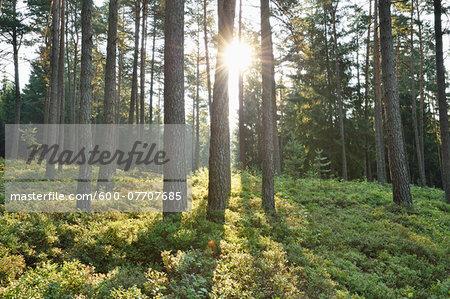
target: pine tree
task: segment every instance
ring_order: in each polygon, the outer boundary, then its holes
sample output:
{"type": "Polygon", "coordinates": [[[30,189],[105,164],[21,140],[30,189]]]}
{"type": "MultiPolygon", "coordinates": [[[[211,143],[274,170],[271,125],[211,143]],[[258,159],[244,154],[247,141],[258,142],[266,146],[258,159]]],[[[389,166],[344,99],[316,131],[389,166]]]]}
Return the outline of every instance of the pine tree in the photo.
{"type": "Polygon", "coordinates": [[[386,111],[387,127],[388,132],[387,137],[390,160],[389,158],[393,193],[393,199],[395,203],[405,205],[412,205],[412,200],[409,183],[409,177],[406,165],[406,154],[403,142],[403,132],[400,113],[398,91],[395,84],[396,73],[395,69],[390,6],[391,6],[390,0],[380,0],[379,5],[380,37],[381,45],[382,67],[382,73],[386,111]]]}
{"type": "Polygon", "coordinates": [[[235,0],[218,0],[218,20],[219,24],[218,37],[218,50],[216,62],[216,66],[213,99],[211,106],[211,133],[210,146],[209,171],[208,217],[213,218],[216,211],[222,212],[226,209],[227,199],[231,188],[230,149],[229,114],[228,80],[229,74],[226,66],[225,55],[226,47],[230,44],[233,38],[233,32],[235,12],[235,0]]]}

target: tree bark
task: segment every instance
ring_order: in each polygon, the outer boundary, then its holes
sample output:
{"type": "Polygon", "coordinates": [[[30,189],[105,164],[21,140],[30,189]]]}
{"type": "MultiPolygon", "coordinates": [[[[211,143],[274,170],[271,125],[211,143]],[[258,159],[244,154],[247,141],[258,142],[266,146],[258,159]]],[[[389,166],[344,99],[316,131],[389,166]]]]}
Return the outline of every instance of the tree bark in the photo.
{"type": "Polygon", "coordinates": [[[393,193],[393,199],[396,204],[408,205],[412,205],[412,200],[409,183],[409,178],[406,166],[406,155],[403,144],[403,133],[400,112],[398,92],[395,83],[396,74],[394,65],[394,53],[392,35],[391,15],[390,8],[390,0],[380,0],[379,5],[380,37],[381,45],[382,67],[382,74],[384,89],[384,95],[386,110],[388,138],[387,139],[389,148],[391,177],[393,193]]]}
{"type": "MultiPolygon", "coordinates": [[[[80,71],[80,102],[79,123],[85,125],[79,132],[79,142],[81,147],[84,147],[87,153],[92,147],[92,135],[90,127],[91,121],[91,113],[93,96],[92,91],[92,50],[93,44],[92,35],[92,10],[93,4],[92,0],[82,0],[81,20],[82,34],[81,64],[80,71]]],[[[78,182],[77,191],[78,194],[89,194],[91,190],[92,166],[87,163],[83,163],[79,169],[79,177],[80,181],[78,182]]],[[[83,211],[90,211],[91,209],[90,201],[84,200],[86,201],[77,201],[77,208],[83,211]]]]}
{"type": "MultiPolygon", "coordinates": [[[[116,131],[113,125],[115,122],[115,113],[116,83],[116,59],[118,15],[119,0],[110,0],[109,3],[108,24],[107,45],[107,51],[105,71],[104,108],[104,114],[103,118],[105,126],[105,134],[103,143],[104,149],[110,152],[114,151],[115,136],[116,131]]],[[[100,165],[98,177],[99,181],[98,183],[99,189],[104,186],[108,192],[111,190],[111,178],[114,168],[112,164],[100,165]]]]}
{"type": "Polygon", "coordinates": [[[134,48],[133,64],[132,79],[132,85],[130,99],[130,103],[128,121],[129,125],[134,123],[134,115],[136,109],[136,124],[140,123],[139,122],[138,102],[137,93],[138,95],[137,71],[139,55],[139,35],[140,29],[139,31],[140,23],[140,2],[141,1],[137,0],[135,4],[135,25],[134,48]]]}
{"type": "Polygon", "coordinates": [[[380,63],[380,51],[378,31],[378,0],[374,0],[374,5],[374,74],[374,79],[375,113],[375,131],[377,172],[377,178],[379,183],[385,184],[387,180],[386,175],[385,149],[383,129],[383,112],[381,96],[381,86],[380,63]]]}
{"type": "Polygon", "coordinates": [[[145,124],[145,76],[146,54],[146,41],[147,19],[147,0],[143,0],[142,13],[142,26],[141,49],[140,72],[140,111],[139,109],[140,117],[140,124],[145,124]]]}
{"type": "Polygon", "coordinates": [[[423,168],[421,149],[419,138],[419,134],[417,120],[416,94],[415,89],[415,70],[414,35],[413,31],[414,27],[414,0],[411,0],[411,17],[410,19],[411,23],[410,34],[411,64],[411,91],[412,113],[412,118],[414,134],[417,159],[418,163],[420,180],[421,182],[421,186],[424,187],[426,186],[425,170],[423,168]]]}
{"type": "MultiPolygon", "coordinates": [[[[58,86],[59,114],[59,118],[58,122],[61,124],[65,124],[65,0],[61,0],[61,11],[60,22],[60,42],[59,53],[58,81],[58,86]]],[[[64,149],[64,126],[59,126],[59,144],[62,149],[64,149]]],[[[58,171],[61,172],[62,170],[62,165],[60,162],[58,165],[58,171]]]]}
{"type": "Polygon", "coordinates": [[[420,64],[419,87],[419,95],[420,99],[419,110],[419,139],[421,155],[422,168],[425,173],[425,165],[424,142],[424,97],[425,99],[424,92],[424,80],[423,63],[423,59],[424,55],[423,52],[422,29],[422,25],[420,19],[419,1],[417,1],[417,17],[419,29],[418,36],[419,34],[419,46],[420,64]]]}
{"type": "Polygon", "coordinates": [[[165,13],[165,26],[164,63],[164,150],[171,161],[172,162],[164,164],[164,192],[181,192],[182,196],[182,200],[178,201],[163,201],[163,206],[164,218],[168,218],[186,209],[187,205],[186,174],[185,147],[185,131],[179,127],[174,129],[167,125],[174,124],[185,124],[184,78],[184,0],[173,0],[166,2],[165,13]]]}
{"type": "Polygon", "coordinates": [[[197,46],[196,69],[196,85],[195,108],[195,139],[194,166],[193,170],[195,171],[199,168],[200,150],[199,122],[200,120],[199,116],[200,110],[199,104],[200,98],[199,94],[200,90],[200,25],[198,22],[197,35],[197,46]]]}
{"type": "Polygon", "coordinates": [[[225,56],[227,46],[232,43],[235,12],[235,0],[218,0],[218,50],[216,62],[213,101],[211,107],[211,131],[210,146],[209,171],[208,218],[213,218],[216,211],[218,211],[222,219],[222,213],[225,209],[227,204],[227,198],[231,189],[230,149],[229,112],[228,80],[229,72],[226,66],[225,56]]]}
{"type": "Polygon", "coordinates": [[[334,46],[336,77],[336,83],[338,104],[338,108],[339,122],[341,142],[342,160],[342,176],[344,180],[348,180],[347,169],[346,151],[345,140],[344,118],[342,94],[341,88],[340,73],[339,59],[337,39],[336,26],[336,16],[337,6],[331,9],[332,14],[332,18],[334,41],[334,46]]]}
{"type": "Polygon", "coordinates": [[[156,12],[154,12],[153,22],[152,43],[152,53],[151,64],[150,85],[150,90],[149,111],[149,123],[152,124],[153,122],[153,100],[154,80],[154,76],[155,56],[155,51],[156,31],[156,25],[157,27],[156,20],[156,12]]]}
{"type": "Polygon", "coordinates": [[[212,94],[211,83],[210,66],[209,53],[208,40],[207,19],[207,0],[204,0],[203,7],[203,21],[204,37],[205,51],[206,65],[207,79],[208,99],[208,103],[210,118],[212,114],[212,94]]]}
{"type": "Polygon", "coordinates": [[[262,149],[262,202],[265,210],[275,210],[274,193],[274,147],[273,143],[274,139],[273,134],[273,114],[272,110],[273,104],[273,57],[273,52],[271,40],[270,13],[269,0],[261,0],[261,53],[262,75],[262,126],[263,141],[261,145],[262,149]]]}
{"type": "MultiPolygon", "coordinates": [[[[124,12],[123,14],[124,9],[122,7],[122,16],[121,20],[122,24],[121,33],[122,33],[119,38],[119,53],[118,80],[117,86],[116,113],[116,124],[120,124],[121,119],[120,118],[121,96],[122,79],[124,56],[124,38],[122,37],[125,31],[124,18],[124,12]]],[[[118,136],[116,136],[116,137],[118,141],[118,136]]]]}
{"type": "Polygon", "coordinates": [[[328,129],[329,145],[330,173],[335,174],[334,146],[334,135],[333,112],[333,99],[331,89],[331,71],[329,54],[328,37],[327,7],[325,6],[323,7],[324,13],[323,17],[324,21],[325,45],[325,53],[326,69],[327,91],[329,99],[328,106],[328,119],[329,125],[328,129]]]}
{"type": "MultiPolygon", "coordinates": [[[[70,114],[71,120],[71,124],[74,124],[78,122],[78,120],[76,116],[76,109],[78,100],[76,99],[78,98],[77,91],[77,77],[78,55],[78,28],[75,28],[75,23],[76,19],[75,18],[75,13],[74,15],[73,24],[73,28],[76,32],[74,37],[73,38],[74,49],[73,70],[73,90],[71,102],[70,107],[71,112],[70,114]]],[[[76,136],[74,135],[71,139],[73,143],[72,142],[73,147],[76,144],[75,139],[76,141],[76,136]]]]}
{"type": "Polygon", "coordinates": [[[443,57],[442,35],[441,22],[441,11],[442,9],[440,0],[434,0],[434,18],[435,22],[436,58],[437,85],[438,89],[439,115],[440,130],[442,146],[441,145],[442,161],[442,181],[446,196],[447,203],[450,203],[450,143],[449,132],[447,100],[445,90],[445,71],[443,57]]]}
{"type": "MultiPolygon", "coordinates": [[[[274,170],[277,175],[281,175],[281,158],[279,140],[277,121],[277,114],[276,93],[275,70],[275,63],[273,51],[273,46],[272,33],[270,30],[270,35],[268,36],[268,40],[270,52],[271,66],[272,88],[271,87],[272,96],[271,103],[272,123],[273,137],[272,135],[273,141],[273,150],[274,170]]],[[[269,21],[269,27],[270,25],[270,5],[269,7],[268,17],[269,21]]]]}
{"type": "MultiPolygon", "coordinates": [[[[13,26],[12,35],[13,56],[14,66],[14,70],[15,92],[15,110],[14,123],[17,127],[13,131],[13,137],[11,151],[11,158],[17,158],[17,155],[19,147],[19,128],[21,111],[21,101],[19,75],[19,43],[17,33],[17,28],[13,26]]],[[[16,14],[16,9],[17,1],[13,1],[13,13],[16,14]]],[[[14,21],[16,18],[14,16],[14,21]]]]}
{"type": "MultiPolygon", "coordinates": [[[[55,124],[57,124],[58,120],[57,115],[58,117],[57,109],[58,111],[58,88],[59,48],[60,4],[60,0],[54,0],[52,7],[52,29],[51,33],[52,37],[51,56],[50,65],[51,72],[50,83],[50,94],[49,111],[48,122],[50,125],[48,128],[48,138],[47,143],[51,146],[56,143],[57,139],[57,132],[55,124]]],[[[53,179],[55,174],[55,168],[53,164],[46,163],[46,177],[49,179],[53,179]]]]}
{"type": "MultiPolygon", "coordinates": [[[[240,169],[243,170],[246,168],[245,147],[245,134],[244,129],[245,131],[244,120],[244,101],[243,78],[243,71],[241,68],[239,71],[238,85],[239,93],[239,163],[240,169]]],[[[238,34],[239,42],[242,43],[242,0],[240,0],[239,5],[239,28],[238,34]]]]}
{"type": "Polygon", "coordinates": [[[365,136],[365,177],[370,181],[372,180],[372,176],[370,164],[369,153],[369,140],[368,136],[370,131],[369,108],[369,78],[370,46],[371,42],[370,38],[371,34],[372,14],[371,9],[373,1],[369,0],[369,18],[367,34],[366,54],[365,67],[365,83],[364,106],[364,121],[366,125],[366,128],[369,132],[365,136]]]}

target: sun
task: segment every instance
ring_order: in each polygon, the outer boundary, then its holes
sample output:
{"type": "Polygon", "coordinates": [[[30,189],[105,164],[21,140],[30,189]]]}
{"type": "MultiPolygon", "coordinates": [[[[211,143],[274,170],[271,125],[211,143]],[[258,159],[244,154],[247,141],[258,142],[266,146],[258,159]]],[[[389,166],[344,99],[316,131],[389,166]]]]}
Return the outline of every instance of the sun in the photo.
{"type": "Polygon", "coordinates": [[[251,48],[245,43],[234,40],[229,46],[226,52],[226,65],[230,71],[236,71],[243,70],[250,66],[253,57],[251,48]]]}

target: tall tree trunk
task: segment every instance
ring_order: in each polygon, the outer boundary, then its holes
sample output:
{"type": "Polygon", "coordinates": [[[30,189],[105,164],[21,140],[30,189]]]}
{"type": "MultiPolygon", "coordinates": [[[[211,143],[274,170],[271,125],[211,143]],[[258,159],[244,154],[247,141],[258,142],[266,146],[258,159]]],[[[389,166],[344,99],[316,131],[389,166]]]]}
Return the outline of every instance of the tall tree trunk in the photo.
{"type": "MultiPolygon", "coordinates": [[[[84,128],[79,131],[79,142],[81,147],[87,152],[92,148],[92,135],[90,127],[91,121],[91,113],[93,96],[92,91],[92,50],[93,44],[92,35],[92,10],[93,4],[92,0],[82,0],[81,18],[82,36],[81,62],[80,73],[80,108],[79,117],[80,124],[85,124],[84,128]]],[[[83,163],[79,169],[79,177],[80,181],[78,182],[77,191],[78,194],[89,194],[91,190],[92,166],[87,163],[83,163]]],[[[77,208],[83,211],[91,211],[91,206],[90,201],[77,201],[77,208]]]]}
{"type": "Polygon", "coordinates": [[[417,0],[417,17],[419,29],[418,36],[419,34],[419,46],[420,64],[419,87],[419,95],[420,99],[419,110],[419,139],[421,155],[422,168],[425,173],[424,140],[424,97],[425,99],[424,92],[424,80],[423,63],[423,59],[424,55],[423,52],[422,29],[422,25],[420,19],[419,1],[417,0]]]}
{"type": "MultiPolygon", "coordinates": [[[[61,7],[60,28],[60,44],[59,53],[58,82],[58,88],[59,110],[59,123],[64,125],[65,121],[65,22],[65,0],[61,0],[60,7],[61,7]]],[[[64,126],[59,126],[59,144],[62,149],[64,148],[64,126]]],[[[62,165],[60,162],[58,165],[58,171],[62,171],[62,165]]]]}
{"type": "Polygon", "coordinates": [[[157,27],[156,20],[156,12],[154,12],[153,22],[152,43],[152,53],[151,64],[150,85],[150,90],[149,111],[149,123],[152,124],[153,122],[153,100],[154,80],[154,76],[155,56],[155,51],[156,31],[156,25],[157,27]]]}
{"type": "Polygon", "coordinates": [[[232,43],[235,12],[235,0],[218,0],[218,49],[216,63],[213,100],[211,107],[211,133],[210,146],[209,169],[208,218],[214,218],[215,211],[221,211],[218,216],[222,218],[221,212],[225,210],[227,202],[227,198],[231,189],[230,149],[229,112],[228,78],[229,74],[226,64],[225,57],[227,46],[232,43]]]}
{"type": "MultiPolygon", "coordinates": [[[[11,158],[17,158],[18,149],[19,141],[19,133],[20,115],[21,101],[19,75],[19,57],[18,59],[19,51],[19,44],[16,27],[14,28],[12,34],[13,57],[14,63],[14,69],[15,91],[15,110],[14,123],[17,127],[13,131],[13,137],[11,149],[11,158]]],[[[13,10],[15,13],[17,1],[14,1],[13,4],[14,5],[13,10]]]]}
{"type": "MultiPolygon", "coordinates": [[[[72,98],[71,74],[70,72],[71,68],[70,54],[69,47],[69,3],[67,2],[65,4],[67,17],[65,19],[65,44],[66,66],[67,74],[66,72],[67,80],[67,98],[69,99],[69,103],[72,98]]],[[[70,105],[69,108],[69,125],[71,122],[71,115],[70,105]]],[[[70,141],[69,143],[69,147],[71,145],[70,141]]]]}
{"type": "Polygon", "coordinates": [[[328,134],[330,142],[329,143],[329,148],[330,170],[330,174],[335,174],[334,146],[334,136],[333,113],[333,98],[331,95],[331,71],[329,54],[328,39],[328,32],[327,11],[327,7],[325,6],[323,7],[324,13],[323,17],[324,19],[325,47],[326,57],[325,55],[326,65],[326,69],[327,91],[329,100],[328,105],[328,121],[329,123],[328,134]]]}
{"type": "MultiPolygon", "coordinates": [[[[78,122],[77,118],[76,117],[76,109],[78,100],[76,99],[78,98],[77,93],[77,78],[78,56],[78,30],[75,25],[75,15],[74,17],[73,24],[73,28],[76,32],[74,37],[73,38],[74,49],[73,68],[73,78],[72,80],[73,90],[70,108],[71,112],[70,114],[71,116],[71,123],[74,124],[78,122]]],[[[75,143],[75,138],[71,138],[74,140],[74,145],[75,143]]]]}
{"type": "Polygon", "coordinates": [[[445,90],[445,71],[443,57],[442,35],[441,22],[441,11],[442,9],[440,0],[434,0],[434,10],[436,50],[436,60],[437,82],[438,91],[439,111],[439,117],[441,137],[442,147],[442,176],[443,186],[445,191],[447,203],[450,203],[450,143],[449,132],[447,100],[445,90]]]}
{"type": "Polygon", "coordinates": [[[378,31],[378,0],[374,0],[374,55],[374,74],[375,118],[375,132],[377,172],[377,179],[379,183],[383,184],[387,182],[386,173],[385,150],[383,128],[383,108],[381,96],[381,86],[380,63],[380,49],[378,31]]]}
{"type": "Polygon", "coordinates": [[[134,114],[136,108],[136,123],[139,124],[138,104],[139,104],[137,96],[138,92],[138,88],[137,77],[138,77],[137,70],[139,55],[139,35],[140,29],[139,31],[140,23],[140,0],[137,0],[135,4],[135,24],[134,47],[133,65],[132,76],[132,85],[130,99],[130,103],[128,121],[129,125],[134,123],[134,114]]]}
{"type": "Polygon", "coordinates": [[[422,188],[426,186],[425,170],[423,168],[421,149],[419,138],[419,135],[417,121],[416,95],[415,88],[415,72],[414,37],[414,31],[413,33],[414,25],[414,1],[416,0],[411,0],[411,15],[410,22],[411,20],[410,36],[411,66],[411,91],[412,113],[412,118],[414,133],[416,151],[418,164],[419,168],[419,172],[421,184],[422,188]]]}
{"type": "Polygon", "coordinates": [[[273,93],[272,91],[273,87],[273,52],[271,40],[270,13],[269,0],[261,0],[261,53],[262,75],[262,125],[263,141],[261,145],[262,149],[262,199],[263,207],[267,210],[275,210],[274,193],[274,147],[273,143],[274,139],[273,134],[273,115],[272,111],[273,93]]]}
{"type": "Polygon", "coordinates": [[[338,108],[339,122],[341,142],[342,160],[342,175],[344,180],[348,180],[347,169],[346,149],[345,142],[344,118],[342,93],[341,89],[340,72],[339,59],[337,38],[336,27],[336,20],[337,4],[336,7],[331,8],[332,16],[333,31],[334,41],[335,62],[336,74],[336,83],[338,104],[338,108]]]}
{"type": "Polygon", "coordinates": [[[145,76],[146,54],[146,41],[147,33],[146,35],[147,25],[146,27],[147,21],[147,0],[143,0],[142,13],[142,26],[141,49],[140,72],[140,111],[139,109],[140,117],[140,124],[145,124],[145,76]]]}
{"type": "Polygon", "coordinates": [[[284,87],[283,80],[283,73],[281,73],[280,84],[280,89],[279,87],[280,93],[280,101],[279,99],[280,105],[280,136],[279,141],[280,141],[279,145],[280,149],[280,162],[282,170],[283,170],[283,157],[284,137],[284,102],[283,91],[284,87]]]}
{"type": "MultiPolygon", "coordinates": [[[[118,0],[110,0],[109,3],[108,24],[107,47],[107,51],[105,71],[104,105],[103,109],[104,113],[104,124],[106,124],[105,128],[103,145],[105,150],[112,152],[114,151],[114,147],[116,130],[113,125],[115,122],[115,113],[116,83],[116,51],[118,19],[118,9],[119,5],[118,0]]],[[[98,177],[99,178],[98,187],[105,187],[109,192],[111,189],[111,178],[114,168],[112,164],[100,165],[98,177]]]]}
{"type": "MultiPolygon", "coordinates": [[[[240,169],[243,170],[246,168],[245,147],[245,134],[244,129],[245,131],[244,120],[244,101],[243,78],[243,70],[239,69],[238,87],[239,91],[239,163],[240,169]]],[[[242,43],[242,0],[240,0],[239,5],[239,23],[238,34],[239,42],[242,43]]]]}
{"type": "Polygon", "coordinates": [[[380,0],[379,7],[380,35],[382,63],[382,73],[387,122],[387,139],[389,148],[390,162],[390,167],[394,202],[398,204],[408,205],[412,205],[412,199],[410,191],[409,180],[406,164],[406,155],[403,144],[403,133],[400,112],[398,92],[395,85],[395,80],[396,76],[394,64],[394,53],[392,35],[390,4],[390,0],[380,0]]]}
{"type": "Polygon", "coordinates": [[[370,51],[370,46],[371,42],[370,38],[371,34],[372,14],[371,9],[373,1],[369,0],[369,18],[367,34],[366,54],[365,67],[365,83],[364,106],[364,123],[366,124],[366,128],[369,132],[365,133],[365,174],[366,178],[370,181],[372,180],[372,176],[369,155],[369,138],[370,132],[369,107],[369,73],[370,51]]]}
{"type": "Polygon", "coordinates": [[[193,170],[197,170],[199,167],[200,150],[199,131],[199,116],[200,110],[199,105],[200,97],[199,99],[200,85],[200,23],[198,23],[197,34],[197,46],[196,69],[196,82],[195,111],[196,121],[195,132],[195,146],[194,161],[195,161],[193,170]]]}
{"type": "MultiPolygon", "coordinates": [[[[57,129],[55,125],[58,121],[57,114],[58,116],[58,88],[59,48],[60,4],[60,0],[54,0],[52,7],[52,39],[51,54],[50,67],[51,71],[50,84],[50,91],[49,114],[48,121],[50,125],[48,129],[48,139],[47,143],[51,146],[57,142],[57,129]]],[[[46,166],[46,177],[53,180],[55,173],[55,168],[53,164],[47,163],[46,166]]]]}
{"type": "MultiPolygon", "coordinates": [[[[272,86],[271,91],[272,93],[271,108],[272,118],[271,116],[272,123],[273,137],[272,135],[273,141],[273,150],[274,170],[277,175],[281,175],[281,160],[279,143],[279,139],[277,121],[277,115],[276,92],[275,69],[275,62],[274,58],[273,49],[272,33],[270,30],[270,34],[268,37],[268,46],[270,50],[271,68],[272,86]]],[[[270,21],[270,6],[269,7],[269,12],[268,17],[270,21]]],[[[270,23],[269,21],[269,27],[270,23]]]]}
{"type": "Polygon", "coordinates": [[[210,118],[212,114],[212,94],[211,83],[210,66],[209,53],[208,40],[207,19],[207,0],[204,0],[203,5],[203,21],[204,37],[205,51],[206,65],[207,79],[208,99],[208,103],[210,118]]]}
{"type": "Polygon", "coordinates": [[[164,150],[172,162],[164,164],[164,192],[180,192],[182,197],[181,201],[163,201],[164,218],[168,218],[176,212],[180,212],[185,210],[187,206],[186,173],[185,148],[185,131],[179,128],[171,129],[166,125],[173,124],[185,124],[184,78],[184,0],[174,0],[166,2],[165,13],[165,26],[164,63],[164,122],[165,126],[164,135],[164,150]]]}
{"type": "MultiPolygon", "coordinates": [[[[125,32],[124,17],[124,10],[122,7],[122,15],[121,20],[122,24],[121,33],[122,33],[119,38],[119,56],[118,77],[117,89],[116,110],[116,124],[120,124],[120,119],[121,95],[122,79],[124,56],[124,42],[123,33],[125,32]]],[[[117,140],[118,142],[118,136],[116,136],[117,140]]]]}

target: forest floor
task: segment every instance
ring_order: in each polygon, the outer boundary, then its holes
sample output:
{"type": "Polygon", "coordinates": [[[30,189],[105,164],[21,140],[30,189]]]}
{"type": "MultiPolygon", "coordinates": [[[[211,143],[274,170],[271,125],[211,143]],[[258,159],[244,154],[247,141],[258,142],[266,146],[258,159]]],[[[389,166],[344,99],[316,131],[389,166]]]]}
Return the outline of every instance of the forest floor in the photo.
{"type": "Polygon", "coordinates": [[[103,213],[81,214],[21,213],[0,213],[0,297],[5,298],[165,298],[350,298],[444,298],[450,295],[449,261],[450,241],[449,237],[450,205],[444,203],[444,193],[437,189],[412,187],[415,208],[407,210],[394,205],[390,187],[368,182],[343,182],[336,180],[298,179],[278,177],[276,183],[276,213],[268,215],[262,210],[260,196],[261,178],[250,173],[234,174],[232,178],[232,192],[224,223],[206,221],[207,187],[207,171],[201,170],[193,178],[193,211],[184,213],[181,221],[163,221],[161,213],[103,213]],[[216,247],[205,248],[210,240],[214,240],[216,247]]]}

